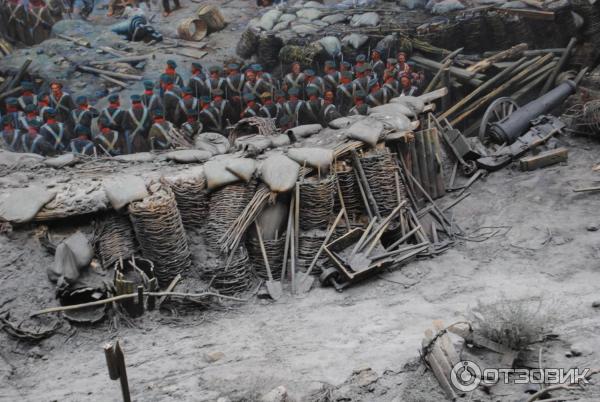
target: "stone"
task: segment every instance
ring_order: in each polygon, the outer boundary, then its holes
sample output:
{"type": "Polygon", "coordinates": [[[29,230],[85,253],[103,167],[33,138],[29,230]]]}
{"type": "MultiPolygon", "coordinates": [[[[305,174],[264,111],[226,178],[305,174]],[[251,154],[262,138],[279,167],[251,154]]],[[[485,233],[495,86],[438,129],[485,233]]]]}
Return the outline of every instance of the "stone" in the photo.
{"type": "Polygon", "coordinates": [[[587,231],[593,232],[598,231],[598,226],[596,225],[588,225],[586,228],[587,231]]]}
{"type": "Polygon", "coordinates": [[[571,356],[575,357],[580,356],[585,356],[590,355],[594,352],[587,345],[580,343],[575,343],[571,345],[570,352],[571,356]]]}
{"type": "Polygon", "coordinates": [[[260,398],[260,402],[283,402],[287,401],[288,394],[287,393],[287,389],[285,386],[281,385],[264,395],[260,398]]]}
{"type": "Polygon", "coordinates": [[[372,384],[378,380],[378,374],[369,367],[366,367],[361,369],[353,371],[355,376],[354,381],[358,386],[363,387],[367,387],[372,384]]]}
{"type": "Polygon", "coordinates": [[[600,300],[596,300],[598,301],[594,301],[592,304],[592,307],[595,308],[599,308],[600,306],[600,300]]]}
{"type": "Polygon", "coordinates": [[[231,402],[231,399],[227,397],[219,397],[217,400],[217,402],[231,402]]]}
{"type": "Polygon", "coordinates": [[[209,363],[213,363],[223,358],[226,355],[222,352],[218,351],[215,351],[211,352],[207,352],[205,355],[205,360],[209,363]]]}

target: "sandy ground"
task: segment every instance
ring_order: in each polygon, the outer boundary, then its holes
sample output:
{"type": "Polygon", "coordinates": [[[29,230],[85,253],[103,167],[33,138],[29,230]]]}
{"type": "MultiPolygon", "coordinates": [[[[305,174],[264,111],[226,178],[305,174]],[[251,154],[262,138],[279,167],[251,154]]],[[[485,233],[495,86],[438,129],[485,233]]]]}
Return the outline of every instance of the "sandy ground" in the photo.
{"type": "MultiPolygon", "coordinates": [[[[462,242],[438,258],[415,262],[339,293],[329,288],[315,288],[305,297],[286,296],[276,303],[254,300],[234,310],[199,312],[177,317],[152,312],[135,321],[136,327],[111,332],[106,323],[94,328],[80,327],[74,332],[65,324],[59,333],[36,346],[17,342],[0,332],[2,377],[1,400],[64,401],[116,401],[120,399],[118,384],[109,380],[102,348],[103,343],[120,338],[126,352],[130,385],[135,401],[214,401],[221,395],[236,400],[251,400],[277,386],[285,384],[295,401],[311,400],[309,395],[326,384],[340,385],[356,371],[370,367],[377,375],[360,388],[352,380],[337,391],[355,401],[438,401],[444,399],[430,374],[423,375],[416,361],[424,330],[437,318],[449,323],[465,318],[469,308],[482,301],[542,298],[553,310],[552,332],[559,335],[558,340],[545,344],[544,361],[547,367],[599,367],[600,311],[590,306],[599,296],[600,273],[598,260],[600,232],[587,230],[599,224],[596,194],[574,194],[571,188],[592,183],[596,178],[592,170],[599,144],[586,139],[569,139],[570,163],[533,172],[522,172],[507,168],[473,185],[472,195],[453,209],[454,217],[467,233],[482,227],[510,226],[508,233],[482,242],[462,242]],[[574,344],[583,354],[570,360],[564,356],[574,344]],[[221,351],[224,356],[212,364],[206,355],[221,351]]],[[[0,238],[2,310],[18,310],[24,316],[28,310],[53,304],[52,288],[43,273],[51,258],[43,252],[25,229],[0,238]]],[[[493,388],[490,397],[481,393],[475,400],[519,400],[521,390],[493,388]]],[[[594,385],[583,395],[591,401],[600,399],[600,387],[594,385]]],[[[539,344],[531,349],[536,361],[539,344]]]]}

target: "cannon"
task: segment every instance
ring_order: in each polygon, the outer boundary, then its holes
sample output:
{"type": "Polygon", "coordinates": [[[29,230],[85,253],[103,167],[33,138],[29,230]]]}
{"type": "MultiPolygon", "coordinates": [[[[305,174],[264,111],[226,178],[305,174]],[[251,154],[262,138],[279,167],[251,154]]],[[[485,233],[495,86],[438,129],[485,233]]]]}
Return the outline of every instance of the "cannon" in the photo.
{"type": "Polygon", "coordinates": [[[151,41],[153,40],[159,42],[163,40],[162,34],[158,32],[150,25],[146,21],[145,17],[138,15],[124,21],[113,25],[111,29],[114,33],[125,36],[129,41],[151,41]]]}
{"type": "Polygon", "coordinates": [[[577,86],[574,82],[569,80],[562,83],[544,95],[520,107],[511,98],[499,98],[490,105],[484,114],[480,129],[480,138],[483,142],[488,139],[497,144],[512,144],[530,128],[532,120],[548,113],[563,103],[565,99],[576,91],[577,86]]]}

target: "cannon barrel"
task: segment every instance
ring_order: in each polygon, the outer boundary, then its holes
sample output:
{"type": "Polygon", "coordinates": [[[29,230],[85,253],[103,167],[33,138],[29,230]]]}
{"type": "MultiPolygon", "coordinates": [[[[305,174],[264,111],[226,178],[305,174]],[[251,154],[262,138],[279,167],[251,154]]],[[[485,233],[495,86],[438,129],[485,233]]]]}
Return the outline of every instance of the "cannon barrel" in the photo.
{"type": "Polygon", "coordinates": [[[514,112],[504,119],[492,124],[489,129],[489,135],[492,140],[499,144],[505,143],[512,144],[516,139],[527,131],[531,125],[531,121],[541,115],[546,114],[560,105],[569,96],[575,92],[577,86],[574,82],[569,80],[562,83],[544,95],[528,103],[514,112]]]}

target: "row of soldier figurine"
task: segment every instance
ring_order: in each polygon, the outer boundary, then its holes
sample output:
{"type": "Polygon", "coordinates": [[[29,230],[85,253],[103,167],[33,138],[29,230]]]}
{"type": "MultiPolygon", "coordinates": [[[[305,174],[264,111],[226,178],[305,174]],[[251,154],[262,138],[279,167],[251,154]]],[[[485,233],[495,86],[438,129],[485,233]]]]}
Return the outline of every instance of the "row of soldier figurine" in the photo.
{"type": "Polygon", "coordinates": [[[50,36],[52,26],[57,22],[61,20],[64,8],[62,0],[0,0],[0,37],[4,36],[14,42],[20,42],[29,46],[42,42],[50,36]]]}
{"type": "Polygon", "coordinates": [[[49,155],[67,151],[91,155],[99,154],[116,155],[172,148],[171,133],[175,127],[191,142],[199,132],[219,132],[225,135],[230,127],[242,118],[256,116],[274,119],[276,125],[284,129],[297,125],[318,123],[324,126],[340,116],[352,114],[367,114],[370,107],[386,103],[395,96],[416,95],[420,89],[412,83],[422,83],[422,77],[413,74],[404,54],[400,53],[397,59],[388,60],[380,74],[363,56],[357,57],[356,64],[342,63],[339,70],[333,61],[326,62],[326,75],[320,78],[310,68],[301,72],[299,63],[294,63],[289,74],[280,82],[276,81],[257,64],[248,65],[242,70],[238,64],[228,64],[225,75],[220,67],[215,66],[208,69],[208,75],[200,64],[192,63],[191,76],[186,86],[176,69],[176,62],[169,60],[159,82],[144,81],[144,93],[131,96],[131,107],[122,109],[119,94],[113,94],[108,97],[109,105],[100,112],[90,105],[87,97],[80,96],[73,100],[58,81],[51,83],[51,92],[35,94],[32,83],[22,82],[23,91],[19,98],[7,98],[0,136],[0,145],[12,151],[32,152],[49,155]],[[92,126],[93,120],[97,122],[97,131],[92,126]]]}

